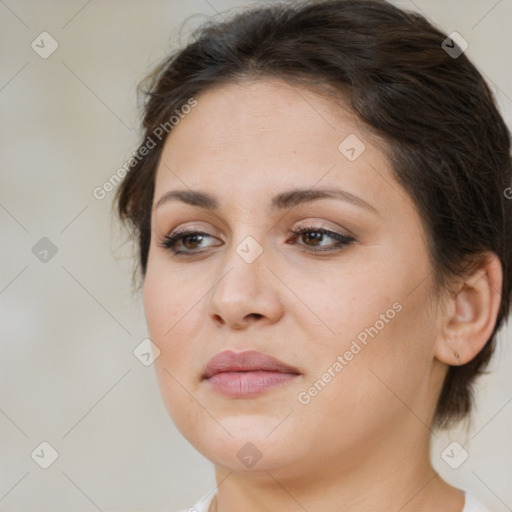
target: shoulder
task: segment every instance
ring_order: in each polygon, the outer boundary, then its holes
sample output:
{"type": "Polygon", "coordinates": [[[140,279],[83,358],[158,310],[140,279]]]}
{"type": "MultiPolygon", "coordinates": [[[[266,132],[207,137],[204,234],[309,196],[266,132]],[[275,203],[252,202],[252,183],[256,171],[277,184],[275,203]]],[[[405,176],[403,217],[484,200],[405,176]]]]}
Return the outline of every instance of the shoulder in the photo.
{"type": "MultiPolygon", "coordinates": [[[[208,509],[212,502],[215,496],[215,493],[212,493],[205,496],[195,503],[194,505],[181,510],[177,512],[208,512],[208,509]]],[[[465,510],[462,512],[466,512],[465,510]]]]}
{"type": "Polygon", "coordinates": [[[467,492],[465,492],[465,504],[462,512],[489,512],[489,510],[473,496],[467,492]]]}

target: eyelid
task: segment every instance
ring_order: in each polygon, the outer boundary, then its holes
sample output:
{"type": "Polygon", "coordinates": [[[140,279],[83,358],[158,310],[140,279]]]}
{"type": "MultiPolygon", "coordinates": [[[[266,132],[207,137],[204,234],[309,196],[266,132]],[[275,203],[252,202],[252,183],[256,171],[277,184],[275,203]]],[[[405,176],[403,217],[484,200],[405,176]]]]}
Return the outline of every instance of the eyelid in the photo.
{"type": "Polygon", "coordinates": [[[320,230],[346,237],[346,238],[355,237],[353,232],[343,227],[333,227],[325,224],[320,221],[311,221],[300,221],[294,225],[295,226],[291,228],[287,231],[293,233],[300,231],[311,231],[320,230]]]}
{"type": "Polygon", "coordinates": [[[176,228],[173,229],[167,233],[167,236],[176,236],[185,233],[193,232],[202,233],[208,234],[208,236],[217,237],[217,235],[212,233],[218,231],[210,225],[209,226],[194,224],[183,224],[185,225],[180,225],[176,228]]]}
{"type": "Polygon", "coordinates": [[[169,234],[169,236],[172,236],[177,235],[182,233],[186,233],[192,231],[197,232],[195,231],[200,232],[206,229],[208,229],[200,226],[194,225],[184,225],[176,228],[172,230],[169,234]]]}

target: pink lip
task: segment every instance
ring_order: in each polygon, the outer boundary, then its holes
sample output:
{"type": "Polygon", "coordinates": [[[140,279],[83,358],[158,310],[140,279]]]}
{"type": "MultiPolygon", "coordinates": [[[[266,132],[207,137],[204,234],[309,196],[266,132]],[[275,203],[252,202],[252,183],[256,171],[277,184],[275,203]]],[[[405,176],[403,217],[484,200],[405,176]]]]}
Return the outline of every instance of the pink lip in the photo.
{"type": "Polygon", "coordinates": [[[284,384],[300,374],[299,370],[276,359],[266,354],[251,350],[240,352],[236,352],[228,350],[215,355],[210,361],[202,377],[207,380],[213,390],[223,395],[234,398],[247,398],[257,396],[277,386],[284,384]]]}

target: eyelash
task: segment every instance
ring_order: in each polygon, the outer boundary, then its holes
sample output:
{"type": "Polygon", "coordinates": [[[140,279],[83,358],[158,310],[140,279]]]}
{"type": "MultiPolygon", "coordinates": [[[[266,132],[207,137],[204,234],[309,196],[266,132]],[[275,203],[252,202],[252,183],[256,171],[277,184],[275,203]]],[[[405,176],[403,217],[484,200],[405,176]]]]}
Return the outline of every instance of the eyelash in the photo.
{"type": "MultiPolygon", "coordinates": [[[[328,236],[336,241],[333,248],[328,249],[317,249],[307,245],[307,252],[314,253],[322,253],[338,251],[354,242],[354,238],[331,231],[321,227],[301,224],[294,230],[290,229],[289,233],[293,235],[295,241],[303,234],[312,232],[319,233],[328,236]]],[[[172,255],[192,256],[205,251],[198,251],[190,250],[184,251],[176,250],[176,245],[181,241],[189,236],[193,235],[212,236],[207,233],[195,230],[192,228],[185,228],[170,235],[165,236],[159,245],[163,248],[171,251],[172,255]]]]}

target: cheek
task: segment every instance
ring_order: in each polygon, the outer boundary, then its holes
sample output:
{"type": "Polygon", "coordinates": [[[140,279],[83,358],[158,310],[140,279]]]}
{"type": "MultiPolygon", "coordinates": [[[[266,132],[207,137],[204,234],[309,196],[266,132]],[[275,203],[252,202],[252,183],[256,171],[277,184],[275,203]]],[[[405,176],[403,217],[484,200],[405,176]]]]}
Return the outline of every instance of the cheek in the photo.
{"type": "Polygon", "coordinates": [[[389,286],[389,281],[382,281],[382,275],[389,275],[389,271],[381,273],[375,270],[375,264],[371,265],[365,261],[357,265],[350,265],[348,261],[344,267],[314,276],[309,273],[306,278],[300,271],[294,275],[289,271],[287,278],[296,283],[294,287],[298,296],[304,300],[304,304],[290,305],[295,313],[294,320],[299,328],[305,331],[311,343],[303,348],[312,350],[312,356],[341,354],[350,347],[351,341],[358,338],[363,342],[371,337],[367,330],[377,322],[378,331],[386,330],[397,313],[393,306],[399,296],[399,290],[389,286]],[[382,314],[386,314],[388,323],[384,324],[380,318],[382,314]]]}
{"type": "Polygon", "coordinates": [[[304,355],[310,370],[306,385],[325,376],[329,381],[329,370],[337,376],[326,387],[337,390],[332,395],[332,400],[340,405],[346,400],[354,405],[371,396],[373,401],[396,401],[393,392],[406,399],[413,398],[414,390],[423,385],[432,364],[435,334],[428,306],[428,290],[426,284],[418,286],[418,273],[407,262],[389,262],[386,268],[363,261],[351,267],[351,271],[345,273],[343,279],[325,279],[320,287],[316,281],[301,281],[302,291],[320,321],[308,314],[309,323],[304,319],[298,320],[313,342],[305,349],[304,355]],[[340,393],[352,395],[340,400],[340,393]]]}
{"type": "Polygon", "coordinates": [[[161,352],[160,357],[156,360],[173,371],[181,362],[186,363],[187,332],[190,332],[191,322],[194,315],[194,310],[193,306],[198,300],[189,287],[180,287],[178,290],[168,273],[149,267],[144,284],[144,306],[147,325],[150,338],[157,345],[161,352]]]}
{"type": "Polygon", "coordinates": [[[190,372],[196,371],[198,367],[197,358],[197,349],[194,349],[191,338],[193,315],[195,311],[193,305],[197,302],[197,298],[190,293],[189,287],[182,287],[179,291],[168,275],[160,269],[149,265],[144,284],[144,306],[147,325],[150,338],[159,348],[160,354],[154,363],[155,371],[163,402],[172,420],[182,428],[183,432],[193,431],[193,425],[204,420],[194,400],[187,391],[191,387],[189,382],[190,372]]]}
{"type": "MultiPolygon", "coordinates": [[[[410,411],[427,422],[428,418],[420,407],[427,398],[430,363],[428,335],[421,335],[423,319],[411,304],[405,303],[401,311],[397,312],[391,320],[383,325],[375,321],[375,315],[367,312],[366,316],[353,317],[349,327],[356,336],[340,336],[329,344],[326,339],[322,348],[311,353],[311,371],[301,390],[301,400],[309,400],[309,404],[296,406],[298,411],[315,423],[319,417],[325,419],[321,422],[325,438],[331,439],[334,446],[341,435],[345,436],[348,445],[359,436],[378,437],[377,432],[391,428],[397,422],[397,418],[411,416],[410,411]],[[357,337],[361,332],[367,336],[357,337]],[[340,421],[328,421],[335,418],[340,421]]],[[[379,313],[387,311],[388,302],[383,301],[384,309],[378,308],[371,310],[379,313]]]]}
{"type": "Polygon", "coordinates": [[[155,273],[148,270],[145,278],[144,289],[144,305],[145,315],[149,333],[152,340],[162,350],[161,344],[164,333],[172,327],[172,319],[176,317],[175,305],[173,301],[173,292],[163,284],[163,282],[156,279],[155,273]]]}

